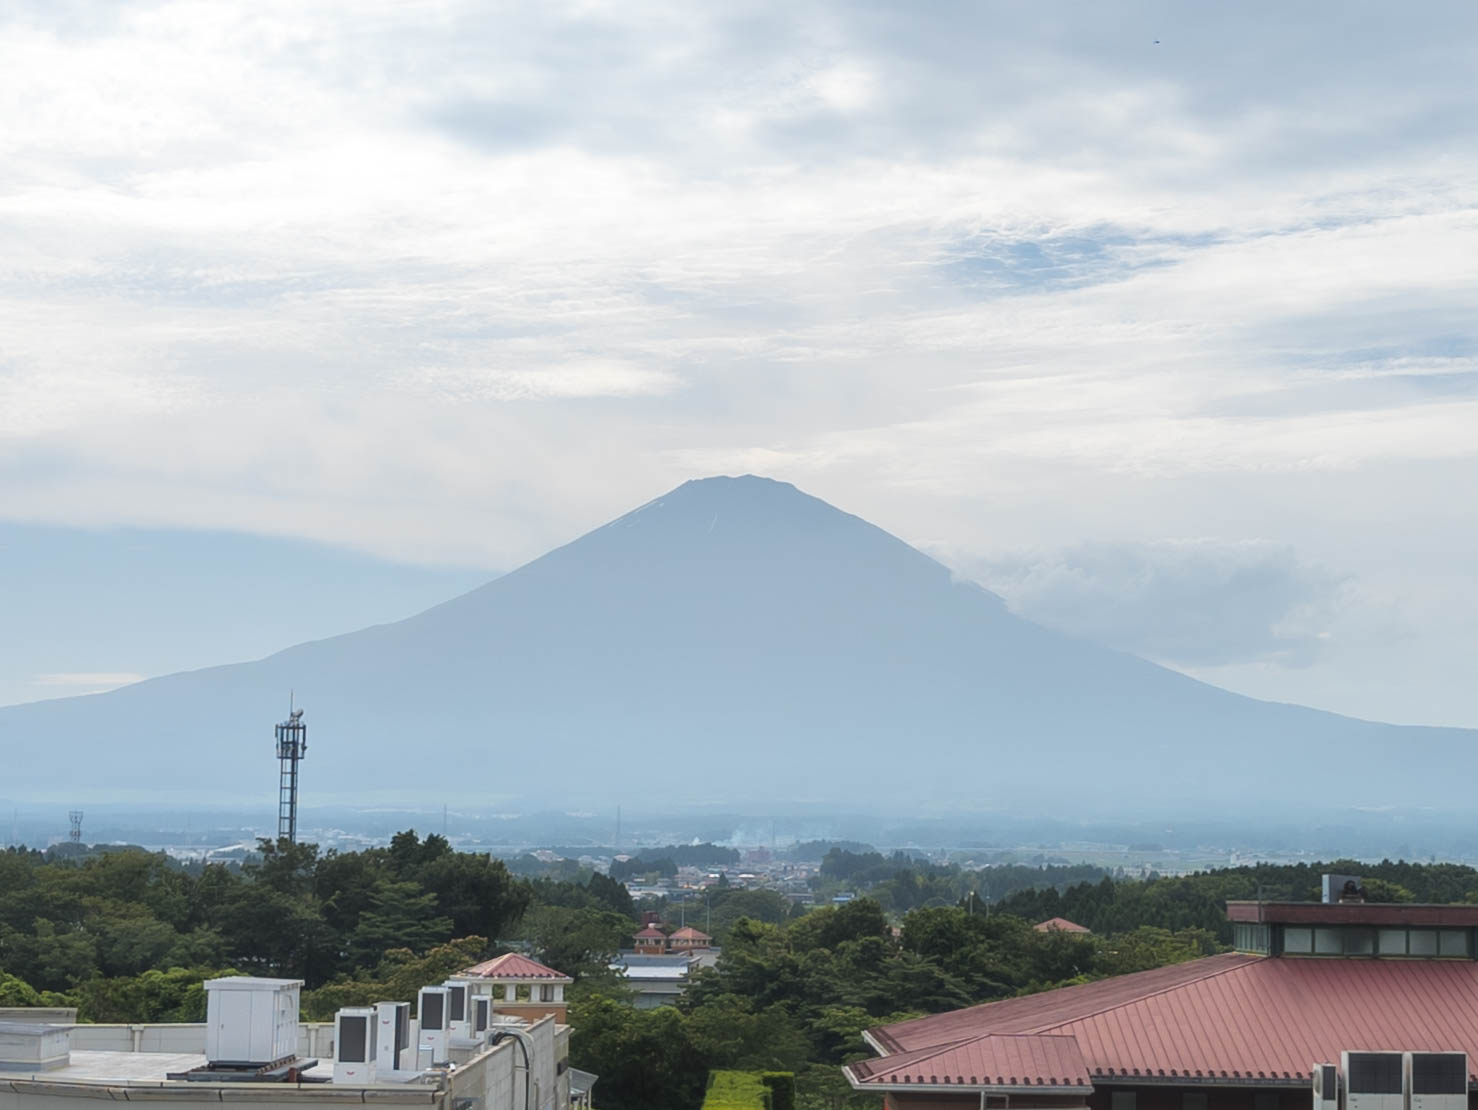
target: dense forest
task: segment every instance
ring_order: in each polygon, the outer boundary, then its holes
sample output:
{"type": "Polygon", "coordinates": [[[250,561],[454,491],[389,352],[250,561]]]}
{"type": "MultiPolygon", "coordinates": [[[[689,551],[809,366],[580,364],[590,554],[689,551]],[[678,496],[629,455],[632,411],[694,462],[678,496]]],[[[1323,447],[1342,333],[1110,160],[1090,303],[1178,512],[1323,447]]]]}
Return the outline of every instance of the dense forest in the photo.
{"type": "MultiPolygon", "coordinates": [[[[87,1021],[202,1020],[204,977],[233,972],[302,978],[304,1017],[325,1020],[341,1005],[413,996],[416,989],[499,951],[519,948],[572,975],[573,1063],[600,1075],[600,1104],[607,1110],[685,1110],[698,1104],[705,1074],[713,1067],[796,1070],[800,1103],[812,1110],[836,1110],[856,1101],[835,1066],[864,1053],[860,1030],[887,1021],[1197,957],[1218,951],[1229,938],[1223,907],[1228,898],[1316,899],[1322,870],[1364,875],[1369,897],[1397,901],[1478,901],[1478,870],[1457,865],[1408,863],[1260,865],[1175,877],[1124,878],[1092,868],[1022,866],[967,870],[849,845],[828,850],[816,885],[856,891],[855,901],[806,910],[773,891],[711,885],[694,915],[724,946],[718,967],[701,973],[679,1006],[638,1011],[609,965],[647,907],[664,911],[670,925],[684,912],[656,901],[634,904],[623,883],[565,860],[522,877],[494,858],[457,852],[442,838],[407,831],[382,848],[343,853],[268,841],[243,865],[186,865],[135,849],[78,854],[10,850],[0,855],[0,1005],[73,1005],[87,1021]],[[1057,915],[1092,928],[1093,935],[1035,931],[1031,924],[1057,915]]],[[[676,861],[677,850],[663,849],[651,857],[676,861]]],[[[704,848],[704,863],[729,862],[704,848]]]]}

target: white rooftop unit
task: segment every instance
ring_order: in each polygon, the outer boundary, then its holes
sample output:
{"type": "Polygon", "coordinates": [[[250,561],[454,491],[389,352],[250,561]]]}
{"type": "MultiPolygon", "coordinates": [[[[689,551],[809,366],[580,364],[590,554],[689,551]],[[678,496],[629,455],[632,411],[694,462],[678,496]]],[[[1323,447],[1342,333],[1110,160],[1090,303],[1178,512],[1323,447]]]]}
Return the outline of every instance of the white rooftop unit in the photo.
{"type": "Polygon", "coordinates": [[[0,1022],[0,1072],[10,1071],[31,1073],[66,1067],[70,1061],[70,1027],[29,1022],[0,1022]]]}
{"type": "Polygon", "coordinates": [[[1345,1080],[1346,1110],[1405,1110],[1404,1052],[1356,1052],[1346,1051],[1341,1053],[1341,1070],[1345,1080]]]}
{"type": "Polygon", "coordinates": [[[357,1085],[370,1085],[376,1082],[378,1018],[377,1011],[374,1007],[341,1008],[335,1015],[335,1030],[333,1080],[334,1084],[357,1085]]]}
{"type": "Polygon", "coordinates": [[[418,997],[419,1038],[417,1060],[417,1070],[424,1070],[438,1064],[447,1062],[450,1056],[448,1027],[449,991],[445,986],[430,986],[421,988],[418,997]]]}
{"type": "Polygon", "coordinates": [[[411,1024],[409,1003],[383,1001],[376,1003],[377,1021],[377,1041],[376,1050],[378,1070],[394,1072],[401,1071],[414,1072],[416,1061],[408,1050],[411,1043],[411,1024]]]}
{"type": "Polygon", "coordinates": [[[1337,1066],[1328,1062],[1313,1065],[1312,1072],[1313,1103],[1312,1110],[1339,1110],[1339,1078],[1337,1066]]]}
{"type": "Polygon", "coordinates": [[[448,980],[442,984],[448,992],[447,1030],[450,1043],[465,1042],[471,1037],[471,1027],[468,984],[464,981],[448,980]]]}
{"type": "Polygon", "coordinates": [[[1406,1057],[1406,1074],[1410,1099],[1410,1110],[1467,1110],[1468,1104],[1469,1070],[1467,1053],[1463,1052],[1407,1052],[1406,1057]]]}
{"type": "Polygon", "coordinates": [[[204,983],[207,996],[206,1053],[210,1067],[258,1068],[297,1057],[299,1004],[303,980],[242,977],[210,979],[204,983]]]}
{"type": "Polygon", "coordinates": [[[473,1039],[482,1040],[490,1027],[493,1013],[493,1004],[491,999],[486,997],[472,997],[471,1002],[471,1034],[473,1039]]]}

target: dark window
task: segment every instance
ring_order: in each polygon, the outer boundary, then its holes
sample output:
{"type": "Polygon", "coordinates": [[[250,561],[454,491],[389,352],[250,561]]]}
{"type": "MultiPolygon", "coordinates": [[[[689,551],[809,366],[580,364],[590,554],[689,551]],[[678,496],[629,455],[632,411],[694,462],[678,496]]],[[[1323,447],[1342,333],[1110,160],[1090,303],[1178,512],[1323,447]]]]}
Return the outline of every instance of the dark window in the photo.
{"type": "Polygon", "coordinates": [[[449,987],[449,1006],[450,1010],[449,1021],[461,1021],[465,1019],[465,996],[466,988],[459,986],[449,987]]]}
{"type": "Polygon", "coordinates": [[[1375,938],[1373,930],[1362,928],[1345,929],[1344,944],[1344,952],[1348,955],[1374,955],[1375,938]]]}
{"type": "Polygon", "coordinates": [[[367,1032],[367,1020],[364,1016],[341,1015],[339,1022],[339,1032],[338,1059],[350,1063],[362,1063],[366,1061],[368,1037],[367,1032]]]}
{"type": "Polygon", "coordinates": [[[1130,1091],[1114,1091],[1111,1095],[1111,1103],[1110,1110],[1136,1110],[1136,1092],[1130,1091]]]}
{"type": "Polygon", "coordinates": [[[1181,1110],[1208,1110],[1208,1095],[1204,1092],[1187,1092],[1182,1094],[1181,1110]]]}
{"type": "Polygon", "coordinates": [[[1280,1104],[1280,1096],[1275,1093],[1255,1093],[1254,1097],[1253,1110],[1279,1110],[1280,1104]]]}

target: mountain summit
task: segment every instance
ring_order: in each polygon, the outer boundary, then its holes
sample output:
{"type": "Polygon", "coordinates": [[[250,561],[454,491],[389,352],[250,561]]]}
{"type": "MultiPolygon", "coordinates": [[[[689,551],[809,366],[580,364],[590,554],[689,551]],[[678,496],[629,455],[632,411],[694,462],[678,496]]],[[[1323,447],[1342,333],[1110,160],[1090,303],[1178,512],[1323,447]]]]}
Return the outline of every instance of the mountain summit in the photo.
{"type": "Polygon", "coordinates": [[[1477,732],[1382,725],[1236,696],[1142,660],[1054,633],[1009,614],[1001,600],[882,530],[779,481],[742,477],[694,480],[488,584],[409,619],[291,648],[259,661],[173,675],[102,694],[0,709],[9,793],[126,798],[194,790],[204,802],[273,796],[272,730],[291,687],[307,710],[312,750],[304,769],[305,797],[561,809],[639,800],[653,810],[709,802],[811,801],[900,812],[931,804],[1046,813],[1241,810],[1252,804],[1464,805],[1466,774],[1431,774],[1469,762],[1477,732]]]}

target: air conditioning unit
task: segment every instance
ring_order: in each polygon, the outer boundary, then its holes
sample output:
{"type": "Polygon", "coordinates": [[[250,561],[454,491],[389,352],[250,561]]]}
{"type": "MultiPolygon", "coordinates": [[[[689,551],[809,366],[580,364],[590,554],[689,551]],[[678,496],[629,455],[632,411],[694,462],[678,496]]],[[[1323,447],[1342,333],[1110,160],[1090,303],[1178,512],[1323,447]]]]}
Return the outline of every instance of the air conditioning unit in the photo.
{"type": "Polygon", "coordinates": [[[1405,1110],[1405,1054],[1400,1052],[1346,1052],[1341,1053],[1341,1070],[1344,1079],[1346,1110],[1405,1110]]]}
{"type": "Polygon", "coordinates": [[[377,1017],[376,1050],[378,1071],[415,1071],[415,1061],[409,1052],[411,1025],[409,1002],[377,1002],[375,1008],[377,1017]]]}
{"type": "Polygon", "coordinates": [[[473,1038],[481,1041],[489,1028],[493,1012],[492,999],[485,997],[474,997],[472,1001],[471,1020],[471,1030],[473,1038]]]}
{"type": "Polygon", "coordinates": [[[448,1009],[447,1030],[451,1042],[466,1042],[471,1035],[471,1025],[468,1002],[468,983],[448,980],[443,985],[448,992],[448,1009]]]}
{"type": "Polygon", "coordinates": [[[1336,1065],[1327,1063],[1313,1065],[1313,1110],[1339,1110],[1339,1073],[1336,1065]]]}
{"type": "Polygon", "coordinates": [[[1406,1056],[1407,1088],[1410,1094],[1410,1110],[1468,1110],[1469,1071],[1467,1054],[1463,1052],[1408,1052],[1406,1056]]]}
{"type": "Polygon", "coordinates": [[[340,1008],[335,1017],[335,1029],[333,1079],[334,1084],[357,1085],[368,1085],[376,1083],[377,1063],[378,1013],[375,1007],[340,1008]]]}
{"type": "Polygon", "coordinates": [[[450,998],[448,989],[444,986],[422,987],[418,996],[419,1038],[417,1060],[417,1071],[450,1061],[448,1019],[450,998]]]}

